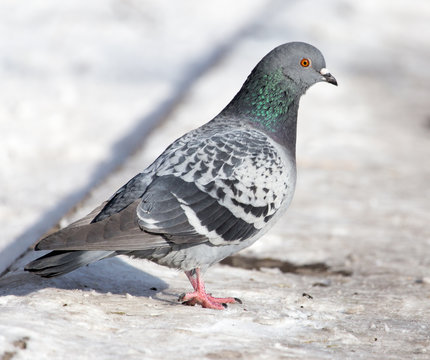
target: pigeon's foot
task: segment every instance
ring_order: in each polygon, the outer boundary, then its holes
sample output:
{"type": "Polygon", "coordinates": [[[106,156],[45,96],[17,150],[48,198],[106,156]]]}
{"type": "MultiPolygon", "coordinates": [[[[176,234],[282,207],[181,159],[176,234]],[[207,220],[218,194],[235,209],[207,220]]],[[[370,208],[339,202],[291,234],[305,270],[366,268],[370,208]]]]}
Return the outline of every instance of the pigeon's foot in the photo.
{"type": "Polygon", "coordinates": [[[224,298],[217,298],[205,293],[198,292],[197,290],[193,292],[181,295],[179,299],[183,304],[191,306],[198,304],[205,308],[220,310],[227,308],[227,303],[236,303],[236,302],[240,303],[242,302],[238,299],[230,297],[224,298]]]}
{"type": "Polygon", "coordinates": [[[205,289],[203,279],[201,278],[200,269],[196,269],[192,271],[186,271],[185,273],[189,279],[195,291],[190,293],[184,294],[181,295],[178,300],[179,301],[186,305],[193,306],[197,304],[201,305],[203,308],[207,308],[219,310],[222,310],[226,308],[228,303],[242,303],[240,299],[231,297],[221,298],[217,298],[210,295],[205,292],[205,289]]]}

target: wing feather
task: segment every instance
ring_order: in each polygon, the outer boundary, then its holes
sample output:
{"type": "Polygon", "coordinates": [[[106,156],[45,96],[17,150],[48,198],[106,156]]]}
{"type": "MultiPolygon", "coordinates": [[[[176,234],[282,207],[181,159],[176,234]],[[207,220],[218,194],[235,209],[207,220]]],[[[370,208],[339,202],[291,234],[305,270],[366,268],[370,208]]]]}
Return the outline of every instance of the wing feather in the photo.
{"type": "Polygon", "coordinates": [[[118,190],[110,200],[84,218],[57,232],[41,240],[37,245],[37,250],[144,250],[181,244],[196,244],[208,241],[215,245],[223,245],[240,242],[254,236],[273,216],[281,206],[286,193],[285,166],[275,148],[265,135],[255,130],[229,129],[214,127],[208,130],[203,127],[177,140],[149,167],[118,190]]]}

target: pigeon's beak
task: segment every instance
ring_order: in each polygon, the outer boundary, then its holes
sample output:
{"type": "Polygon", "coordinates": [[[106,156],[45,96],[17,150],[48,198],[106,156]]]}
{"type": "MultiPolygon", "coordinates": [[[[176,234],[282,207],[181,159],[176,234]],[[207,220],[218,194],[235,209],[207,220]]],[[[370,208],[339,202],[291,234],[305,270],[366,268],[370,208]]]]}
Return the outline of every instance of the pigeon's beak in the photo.
{"type": "Polygon", "coordinates": [[[320,71],[320,73],[322,76],[322,80],[337,86],[338,85],[337,81],[334,76],[332,76],[328,69],[324,68],[323,67],[320,71]]]}

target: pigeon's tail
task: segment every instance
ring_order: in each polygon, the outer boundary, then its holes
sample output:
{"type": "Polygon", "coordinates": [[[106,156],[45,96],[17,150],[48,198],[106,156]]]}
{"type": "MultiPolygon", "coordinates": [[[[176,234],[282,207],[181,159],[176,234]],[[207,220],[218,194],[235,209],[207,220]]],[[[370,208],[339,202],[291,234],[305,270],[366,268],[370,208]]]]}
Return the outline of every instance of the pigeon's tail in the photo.
{"type": "Polygon", "coordinates": [[[65,274],[74,270],[80,267],[102,259],[116,255],[115,251],[53,251],[33,261],[26,265],[25,270],[36,274],[43,277],[53,277],[65,274]]]}

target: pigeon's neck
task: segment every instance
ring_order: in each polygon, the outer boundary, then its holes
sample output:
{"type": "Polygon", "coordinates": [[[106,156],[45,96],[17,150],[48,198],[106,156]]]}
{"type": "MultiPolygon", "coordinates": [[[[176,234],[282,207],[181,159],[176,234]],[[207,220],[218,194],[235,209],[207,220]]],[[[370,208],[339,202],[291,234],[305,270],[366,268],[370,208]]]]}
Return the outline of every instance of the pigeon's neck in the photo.
{"type": "Polygon", "coordinates": [[[259,74],[254,71],[248,78],[239,92],[227,107],[223,110],[222,115],[231,117],[233,116],[251,123],[254,126],[262,130],[278,142],[295,152],[296,135],[297,125],[297,116],[300,96],[302,93],[297,90],[296,86],[289,86],[282,71],[268,74],[259,74]]]}

